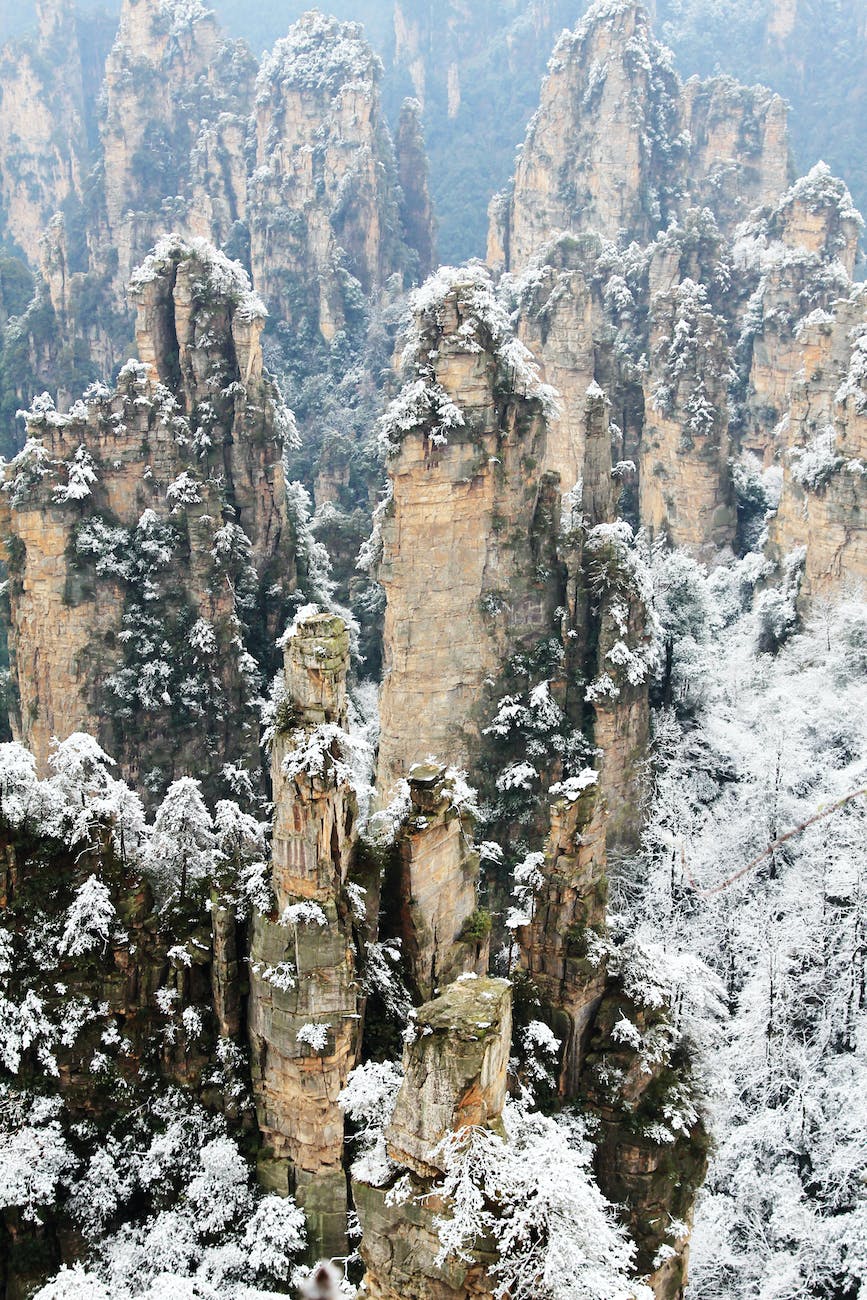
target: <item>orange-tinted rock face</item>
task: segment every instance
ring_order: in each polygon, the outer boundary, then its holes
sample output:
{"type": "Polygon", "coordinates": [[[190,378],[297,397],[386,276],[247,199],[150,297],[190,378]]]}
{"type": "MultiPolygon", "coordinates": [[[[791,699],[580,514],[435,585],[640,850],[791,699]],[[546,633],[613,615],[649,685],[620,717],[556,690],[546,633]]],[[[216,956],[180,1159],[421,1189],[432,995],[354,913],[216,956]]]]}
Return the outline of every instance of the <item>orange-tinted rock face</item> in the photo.
{"type": "Polygon", "coordinates": [[[400,867],[399,873],[401,936],[414,987],[423,1001],[465,972],[485,974],[488,967],[488,932],[469,933],[478,903],[479,860],[472,841],[472,816],[460,806],[461,777],[437,764],[417,764],[408,770],[410,809],[396,836],[400,867]]]}
{"type": "Polygon", "coordinates": [[[867,584],[867,357],[867,295],[860,285],[849,297],[834,304],[834,314],[819,313],[806,324],[800,335],[802,370],[792,388],[785,424],[785,448],[783,487],[779,508],[770,528],[771,556],[781,559],[804,547],[804,597],[825,597],[847,588],[857,590],[867,584]]]}
{"type": "Polygon", "coordinates": [[[498,671],[511,648],[543,635],[551,626],[557,595],[543,562],[556,521],[556,485],[537,472],[546,448],[544,410],[536,375],[503,396],[497,386],[498,373],[508,374],[508,356],[497,352],[508,331],[497,337],[478,302],[497,312],[490,283],[481,272],[454,273],[454,284],[444,285],[442,302],[420,310],[413,374],[392,409],[395,437],[387,468],[394,492],[381,522],[382,554],[378,575],[386,592],[385,661],[378,785],[382,795],[415,763],[439,755],[462,767],[478,738],[485,679],[498,671]]]}
{"type": "Polygon", "coordinates": [[[293,1191],[306,1210],[316,1251],[331,1255],[346,1245],[346,1183],[343,1168],[343,1114],[336,1099],[357,1059],[360,1042],[360,988],[356,980],[354,951],[343,890],[357,837],[358,811],[354,792],[338,757],[347,722],[346,677],[349,660],[349,631],[338,616],[302,613],[285,638],[284,697],[278,715],[272,753],[272,775],[275,810],[271,880],[275,901],[273,916],[256,915],[251,940],[251,984],[249,1027],[257,1111],[264,1144],[259,1163],[262,1180],[283,1192],[293,1191]]]}
{"type": "Polygon", "coordinates": [[[0,506],[13,579],[10,589],[10,644],[17,701],[16,731],[44,766],[51,738],[79,730],[95,731],[133,777],[159,782],[186,771],[215,775],[224,763],[245,757],[257,768],[254,703],[261,669],[250,651],[264,652],[253,612],[259,583],[280,589],[265,636],[272,641],[294,582],[294,555],[279,459],[284,417],[278,394],[262,370],[259,340],[264,314],[241,272],[206,246],[169,241],[144,266],[135,287],[141,362],[127,364],[114,391],[97,384],[65,416],[38,404],[28,417],[29,445],[6,470],[0,506]]]}

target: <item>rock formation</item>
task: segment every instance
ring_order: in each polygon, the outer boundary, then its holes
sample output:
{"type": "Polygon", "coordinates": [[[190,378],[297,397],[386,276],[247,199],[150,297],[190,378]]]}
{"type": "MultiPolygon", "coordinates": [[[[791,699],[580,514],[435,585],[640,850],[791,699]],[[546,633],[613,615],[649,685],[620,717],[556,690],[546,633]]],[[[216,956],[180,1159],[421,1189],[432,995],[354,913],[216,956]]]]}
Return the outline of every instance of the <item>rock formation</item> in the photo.
{"type": "Polygon", "coordinates": [[[116,250],[115,292],[121,293],[133,269],[167,227],[207,238],[221,246],[228,238],[233,222],[244,218],[246,194],[245,137],[255,74],[255,61],[241,42],[225,42],[213,12],[200,5],[166,5],[157,0],[125,0],[118,33],[105,67],[106,112],[101,135],[106,230],[91,235],[96,256],[104,258],[110,249],[116,250]]]}
{"type": "Polygon", "coordinates": [[[49,221],[57,211],[75,206],[81,200],[89,157],[85,101],[91,88],[85,84],[85,55],[80,46],[78,25],[71,0],[42,0],[38,7],[38,33],[31,44],[15,46],[4,52],[4,72],[0,98],[0,222],[28,256],[34,268],[40,261],[40,240],[49,221]]]}
{"type": "Polygon", "coordinates": [[[463,972],[486,973],[488,966],[488,927],[478,919],[478,893],[479,860],[473,846],[472,816],[460,803],[459,776],[437,764],[415,764],[408,772],[410,808],[395,837],[399,863],[401,934],[414,988],[424,1001],[463,972]]]}
{"type": "Polygon", "coordinates": [[[609,979],[603,962],[593,959],[592,942],[604,932],[607,895],[607,871],[605,843],[605,814],[595,780],[552,798],[550,831],[544,847],[544,883],[517,933],[522,962],[563,1046],[559,1086],[564,1096],[574,1097],[578,1091],[588,1037],[609,979]]]}
{"type": "Polygon", "coordinates": [[[574,32],[563,34],[555,49],[539,107],[529,129],[512,188],[492,201],[488,261],[520,271],[558,232],[603,233],[610,239],[647,243],[686,208],[711,201],[721,220],[733,221],[775,198],[790,176],[783,101],[764,90],[750,92],[727,80],[681,87],[668,52],[653,38],[646,10],[635,0],[597,0],[574,32]]]}
{"type": "Polygon", "coordinates": [[[640,518],[653,535],[664,535],[674,546],[685,546],[709,559],[735,539],[735,509],[729,470],[728,388],[732,375],[725,321],[713,313],[705,287],[687,278],[673,292],[656,294],[651,300],[650,361],[645,380],[645,423],[641,438],[639,470],[640,518]]]}
{"type": "MultiPolygon", "coordinates": [[[[584,393],[598,383],[611,405],[615,471],[624,490],[622,502],[631,520],[713,564],[740,543],[738,484],[754,473],[752,456],[768,467],[786,460],[789,432],[788,407],[805,355],[800,336],[820,314],[833,315],[835,301],[849,295],[862,223],[845,186],[821,163],[791,186],[784,105],[763,88],[746,89],[726,78],[680,85],[639,4],[598,0],[575,31],[560,41],[510,189],[492,204],[489,262],[507,268],[519,334],[560,396],[561,418],[549,424],[547,466],[559,472],[564,486],[589,477],[583,459],[584,393]]],[[[857,517],[839,503],[836,519],[858,533],[857,517]]]]}
{"type": "Polygon", "coordinates": [[[250,1036],[256,1104],[263,1141],[258,1170],[265,1183],[284,1194],[291,1191],[303,1205],[318,1252],[332,1255],[342,1253],[346,1229],[346,1181],[343,1169],[343,1114],[336,1099],[357,1059],[360,1042],[360,987],[356,979],[348,904],[344,892],[357,834],[358,809],[346,762],[348,630],[340,617],[302,612],[284,637],[285,667],[272,751],[272,774],[275,809],[271,870],[275,906],[272,916],[256,915],[251,942],[250,1036]]]}
{"type": "Polygon", "coordinates": [[[435,1190],[443,1171],[442,1140],[472,1125],[496,1129],[505,1103],[511,1035],[511,988],[506,980],[470,979],[453,982],[442,995],[417,1010],[415,1039],[404,1049],[404,1077],[385,1136],[388,1157],[411,1182],[400,1202],[389,1196],[389,1188],[354,1179],[353,1192],[362,1228],[362,1255],[366,1268],[366,1287],[373,1300],[451,1300],[492,1295],[492,1285],[481,1259],[438,1261],[439,1241],[434,1218],[445,1209],[435,1190]]]}
{"type": "Polygon", "coordinates": [[[803,368],[793,384],[789,409],[784,419],[786,452],[780,505],[770,527],[770,554],[780,561],[804,548],[804,595],[807,599],[826,596],[845,587],[857,590],[867,583],[867,380],[867,294],[859,285],[849,297],[834,304],[833,316],[819,310],[807,320],[799,336],[803,368]]]}
{"type": "Polygon", "coordinates": [[[250,185],[249,219],[254,283],[287,322],[296,329],[303,324],[329,344],[359,310],[361,297],[402,267],[395,168],[391,143],[380,108],[378,86],[381,64],[355,24],[342,24],[312,12],[304,16],[264,61],[257,80],[255,109],[256,159],[250,185]],[[310,287],[319,284],[318,302],[308,304],[310,287]]]}
{"type": "Polygon", "coordinates": [[[383,794],[414,764],[435,755],[463,767],[480,731],[486,679],[497,672],[511,649],[531,643],[550,629],[556,604],[556,578],[549,566],[558,513],[557,481],[534,472],[545,454],[545,393],[524,350],[513,340],[488,278],[479,269],[440,273],[417,296],[407,384],[385,418],[391,496],[380,523],[382,555],[378,575],[386,593],[385,662],[377,785],[383,794]]]}
{"type": "Polygon", "coordinates": [[[436,221],[429,189],[429,168],[420,118],[420,106],[416,100],[406,99],[402,105],[395,140],[395,149],[401,195],[400,220],[410,247],[417,252],[419,277],[424,280],[435,268],[436,221]]]}
{"type": "Polygon", "coordinates": [[[133,269],[167,232],[208,240],[251,269],[254,282],[286,329],[280,338],[293,368],[307,373],[328,363],[329,347],[357,346],[369,296],[396,275],[401,286],[432,260],[433,222],[418,120],[408,116],[402,129],[399,165],[379,101],[381,65],[357,26],[306,14],[259,66],[243,42],[226,40],[211,10],[182,0],[124,0],[117,35],[106,59],[98,41],[82,51],[69,0],[46,0],[38,41],[14,56],[17,80],[5,86],[0,107],[0,220],[43,278],[47,309],[27,316],[20,327],[49,355],[39,370],[61,399],[123,360],[131,332],[125,291],[133,269]],[[106,106],[98,124],[89,106],[99,93],[106,106]],[[62,69],[43,85],[45,67],[62,69]]]}
{"type": "Polygon", "coordinates": [[[780,424],[787,410],[793,381],[803,364],[800,331],[814,312],[831,312],[836,299],[849,293],[862,223],[844,183],[832,177],[825,164],[819,164],[778,198],[774,206],[742,229],[733,251],[734,271],[756,285],[744,309],[741,368],[748,372],[740,432],[741,445],[768,464],[786,448],[780,424]]]}
{"type": "Polygon", "coordinates": [[[278,392],[262,367],[260,339],[265,313],[241,270],[206,244],[169,240],[143,265],[134,283],[140,362],[127,363],[114,390],[95,384],[67,415],[58,413],[46,396],[28,414],[28,444],[5,471],[0,507],[10,583],[10,649],[16,702],[14,729],[44,769],[51,738],[94,727],[127,773],[157,790],[180,772],[192,769],[216,779],[224,763],[245,758],[257,769],[255,699],[295,582],[294,544],[280,465],[281,441],[291,428],[278,392]],[[265,613],[259,602],[266,588],[271,598],[265,613]]]}

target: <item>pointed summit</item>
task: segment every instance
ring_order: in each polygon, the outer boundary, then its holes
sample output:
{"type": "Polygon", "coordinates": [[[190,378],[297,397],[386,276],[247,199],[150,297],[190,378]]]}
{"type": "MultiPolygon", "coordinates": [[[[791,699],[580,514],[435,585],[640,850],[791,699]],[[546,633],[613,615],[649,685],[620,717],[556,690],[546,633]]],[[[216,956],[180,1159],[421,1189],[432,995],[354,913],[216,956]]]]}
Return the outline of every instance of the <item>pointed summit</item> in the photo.
{"type": "Polygon", "coordinates": [[[635,241],[646,245],[689,207],[710,204],[728,229],[757,206],[770,202],[790,180],[785,106],[779,97],[761,87],[745,88],[726,77],[680,84],[670,51],[654,37],[648,12],[637,0],[597,0],[574,31],[563,33],[554,50],[538,110],[531,121],[511,188],[492,202],[488,260],[517,270],[558,233],[595,234],[622,245],[635,241]]]}

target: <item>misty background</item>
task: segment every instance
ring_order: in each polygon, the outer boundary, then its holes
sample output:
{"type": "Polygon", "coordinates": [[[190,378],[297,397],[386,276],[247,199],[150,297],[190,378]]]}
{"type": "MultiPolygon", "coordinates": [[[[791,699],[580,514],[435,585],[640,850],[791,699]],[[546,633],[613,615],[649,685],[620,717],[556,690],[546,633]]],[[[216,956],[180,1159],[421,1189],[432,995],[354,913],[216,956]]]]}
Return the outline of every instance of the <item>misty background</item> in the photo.
{"type": "MultiPolygon", "coordinates": [[[[447,263],[485,254],[488,201],[508,180],[529,119],[538,104],[540,82],[558,33],[580,20],[590,0],[354,0],[333,0],[318,6],[299,0],[213,0],[212,5],[230,36],[245,39],[257,54],[273,44],[304,11],[318,7],[340,18],[360,22],[384,63],[383,99],[392,123],[406,95],[421,97],[433,196],[439,225],[439,258],[447,263]],[[406,30],[422,36],[419,44],[408,48],[406,30]]],[[[867,8],[866,0],[648,0],[657,35],[673,48],[680,76],[728,74],[749,85],[759,81],[780,93],[791,105],[790,127],[797,169],[802,174],[821,158],[846,181],[861,212],[867,211],[867,8]]],[[[36,0],[1,0],[0,41],[25,38],[36,22],[36,0]]],[[[81,13],[109,15],[114,23],[121,0],[77,0],[81,13]]]]}

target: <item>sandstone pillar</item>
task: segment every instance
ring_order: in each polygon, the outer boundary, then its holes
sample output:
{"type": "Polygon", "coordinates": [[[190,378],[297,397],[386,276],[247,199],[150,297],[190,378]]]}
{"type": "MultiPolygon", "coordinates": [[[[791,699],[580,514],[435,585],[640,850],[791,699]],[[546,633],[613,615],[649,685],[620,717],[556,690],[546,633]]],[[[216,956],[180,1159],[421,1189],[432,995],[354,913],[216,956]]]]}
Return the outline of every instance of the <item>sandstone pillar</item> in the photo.
{"type": "Polygon", "coordinates": [[[356,836],[357,805],[344,762],[349,634],[342,618],[315,613],[292,626],[285,642],[285,698],[280,710],[271,758],[275,808],[272,877],[276,906],[272,917],[255,916],[251,941],[250,1034],[255,1097],[263,1145],[259,1163],[261,1181],[281,1192],[294,1194],[307,1213],[311,1245],[317,1254],[345,1254],[346,1183],[343,1168],[343,1116],[336,1099],[358,1057],[360,1014],[350,931],[342,893],[356,836]]]}

